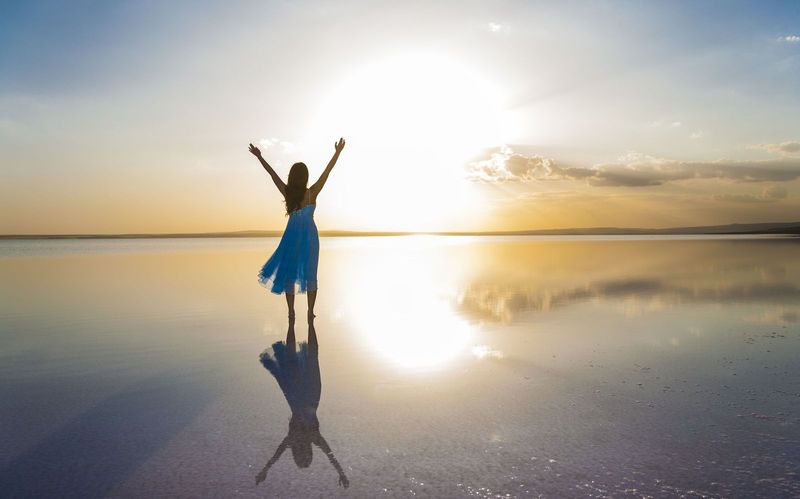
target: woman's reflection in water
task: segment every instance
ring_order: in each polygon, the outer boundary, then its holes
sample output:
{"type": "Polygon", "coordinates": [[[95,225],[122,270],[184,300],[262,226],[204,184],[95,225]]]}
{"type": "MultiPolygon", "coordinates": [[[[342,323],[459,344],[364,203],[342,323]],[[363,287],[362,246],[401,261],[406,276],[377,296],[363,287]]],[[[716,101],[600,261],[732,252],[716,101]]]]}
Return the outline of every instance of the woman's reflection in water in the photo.
{"type": "Polygon", "coordinates": [[[321,380],[318,356],[319,348],[313,319],[309,322],[308,343],[299,343],[299,352],[295,341],[294,318],[289,323],[286,341],[273,343],[271,356],[268,348],[260,356],[261,363],[275,378],[284,394],[292,412],[288,433],[277,449],[275,453],[256,477],[257,485],[264,480],[270,467],[277,462],[284,451],[290,447],[296,465],[300,468],[308,468],[312,461],[312,444],[317,445],[327,456],[339,475],[339,484],[345,488],[349,486],[349,481],[327,442],[322,436],[319,429],[319,422],[316,414],[321,394],[321,380]]]}

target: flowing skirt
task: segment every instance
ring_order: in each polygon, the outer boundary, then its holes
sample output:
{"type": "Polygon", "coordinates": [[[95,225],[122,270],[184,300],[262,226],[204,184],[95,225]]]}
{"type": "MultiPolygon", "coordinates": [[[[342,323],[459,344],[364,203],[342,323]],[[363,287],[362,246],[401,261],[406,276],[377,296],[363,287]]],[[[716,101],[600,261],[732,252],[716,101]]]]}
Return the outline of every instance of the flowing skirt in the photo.
{"type": "Polygon", "coordinates": [[[305,342],[298,343],[298,351],[290,350],[284,341],[273,343],[271,356],[269,348],[260,354],[260,360],[262,364],[275,378],[284,395],[293,415],[302,418],[307,427],[318,428],[319,424],[316,414],[321,395],[321,379],[317,348],[310,346],[305,342]]]}
{"type": "Polygon", "coordinates": [[[273,293],[278,294],[294,294],[299,291],[301,293],[317,290],[317,273],[319,254],[319,238],[317,228],[313,219],[313,205],[309,205],[290,215],[289,221],[276,250],[263,266],[258,275],[259,282],[273,293]]]}

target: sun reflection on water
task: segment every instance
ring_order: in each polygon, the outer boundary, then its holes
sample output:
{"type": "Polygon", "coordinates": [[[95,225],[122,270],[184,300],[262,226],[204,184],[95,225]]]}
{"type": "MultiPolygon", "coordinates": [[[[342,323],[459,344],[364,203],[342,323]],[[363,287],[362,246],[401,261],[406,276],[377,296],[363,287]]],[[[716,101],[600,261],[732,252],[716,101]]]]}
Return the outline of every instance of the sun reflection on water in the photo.
{"type": "Polygon", "coordinates": [[[446,303],[416,298],[406,302],[403,306],[405,311],[385,312],[376,308],[358,316],[354,324],[356,328],[370,346],[384,358],[400,367],[417,370],[443,367],[465,351],[472,337],[473,330],[469,323],[457,316],[446,303]]]}
{"type": "Polygon", "coordinates": [[[445,254],[437,250],[435,255],[430,254],[430,242],[426,239],[408,238],[400,245],[388,248],[377,257],[375,252],[357,255],[357,265],[350,266],[349,272],[356,272],[358,276],[350,276],[360,284],[349,291],[343,318],[363,337],[366,345],[388,363],[406,370],[427,370],[444,368],[460,355],[468,352],[475,335],[475,327],[455,309],[457,288],[442,279],[444,265],[448,265],[445,254]]]}

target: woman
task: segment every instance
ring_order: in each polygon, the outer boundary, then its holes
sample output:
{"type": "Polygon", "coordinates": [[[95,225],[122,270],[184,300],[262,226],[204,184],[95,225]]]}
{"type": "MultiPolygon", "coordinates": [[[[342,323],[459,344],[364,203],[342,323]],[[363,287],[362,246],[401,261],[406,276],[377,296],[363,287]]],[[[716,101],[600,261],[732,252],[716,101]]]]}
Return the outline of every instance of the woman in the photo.
{"type": "Polygon", "coordinates": [[[294,323],[290,321],[285,342],[273,343],[271,355],[269,349],[261,353],[260,358],[261,363],[275,378],[285,397],[291,411],[288,433],[270,459],[256,477],[256,485],[266,479],[268,471],[278,461],[285,450],[290,449],[296,465],[300,468],[309,468],[313,458],[313,444],[323,451],[338,475],[338,484],[346,488],[349,486],[349,480],[326,440],[321,434],[317,411],[321,396],[321,376],[319,364],[319,347],[313,320],[309,322],[308,342],[296,345],[294,323]]]}
{"type": "Polygon", "coordinates": [[[308,169],[303,162],[292,164],[286,185],[280,178],[271,166],[264,160],[259,149],[251,143],[248,150],[256,156],[284,197],[287,215],[289,219],[277,249],[264,265],[258,275],[259,282],[276,294],[286,293],[289,320],[295,320],[294,297],[297,286],[300,293],[308,292],[308,319],[314,318],[314,308],[317,292],[317,271],[319,251],[319,236],[313,218],[317,197],[324,186],[345,144],[344,138],[335,143],[335,152],[319,179],[309,188],[307,187],[308,177],[308,169]]]}

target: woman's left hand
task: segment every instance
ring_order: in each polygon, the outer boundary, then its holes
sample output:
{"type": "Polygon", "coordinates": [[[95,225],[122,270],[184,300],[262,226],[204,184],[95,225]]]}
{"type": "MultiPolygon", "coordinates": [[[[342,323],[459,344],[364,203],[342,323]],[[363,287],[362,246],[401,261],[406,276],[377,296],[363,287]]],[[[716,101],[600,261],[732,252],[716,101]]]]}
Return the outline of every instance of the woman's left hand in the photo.
{"type": "Polygon", "coordinates": [[[335,143],[335,149],[337,153],[340,153],[343,149],[345,145],[345,142],[343,138],[340,138],[338,142],[335,143]]]}

